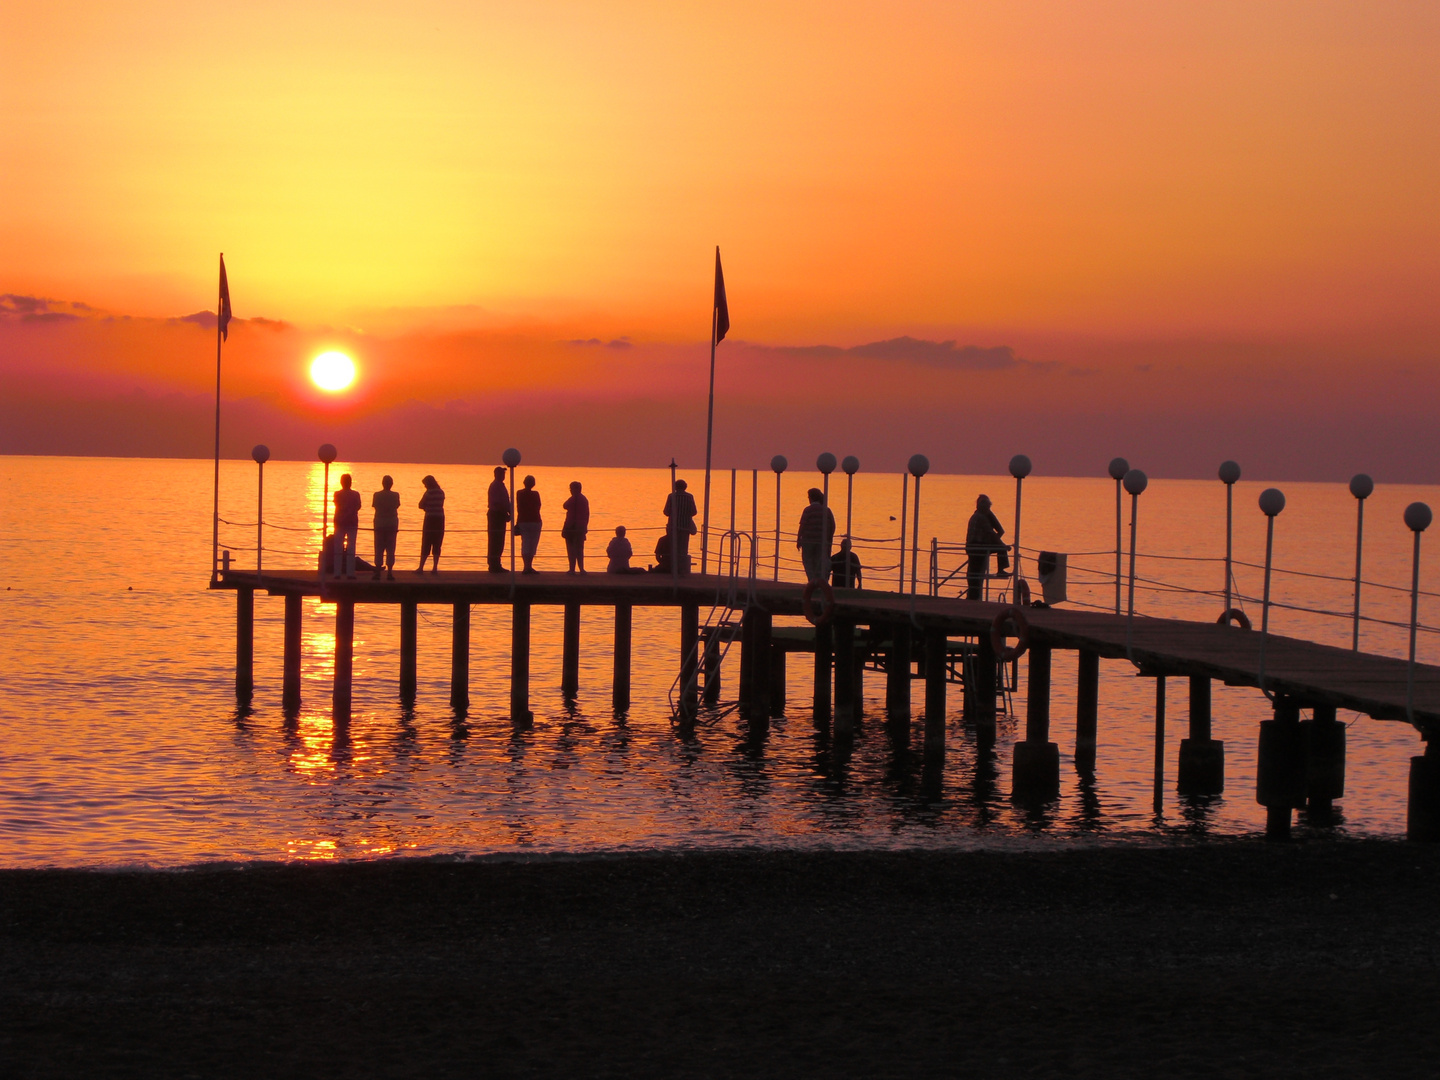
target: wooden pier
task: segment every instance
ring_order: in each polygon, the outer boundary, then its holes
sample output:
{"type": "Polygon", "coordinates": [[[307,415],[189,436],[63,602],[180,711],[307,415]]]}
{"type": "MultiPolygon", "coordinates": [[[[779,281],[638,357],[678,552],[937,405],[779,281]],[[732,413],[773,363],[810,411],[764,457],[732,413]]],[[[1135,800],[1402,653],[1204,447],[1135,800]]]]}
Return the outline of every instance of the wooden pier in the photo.
{"type": "MultiPolygon", "coordinates": [[[[991,645],[991,629],[1004,604],[863,590],[837,590],[833,618],[808,637],[773,625],[774,617],[803,614],[803,585],[756,580],[735,639],[741,648],[735,684],[741,716],[763,726],[782,703],[788,653],[813,653],[813,706],[817,725],[833,725],[837,740],[851,735],[857,722],[866,659],[884,668],[886,715],[892,723],[910,720],[912,680],[924,680],[925,754],[944,755],[947,685],[962,683],[963,714],[982,737],[994,732],[996,694],[1005,672],[991,645]]],[[[564,608],[561,690],[569,698],[578,693],[581,607],[612,608],[615,626],[613,706],[629,709],[632,612],[636,606],[677,609],[676,716],[682,732],[719,696],[721,666],[705,645],[719,630],[702,626],[699,614],[725,598],[733,583],[721,577],[543,573],[512,578],[511,574],[398,572],[396,581],[326,579],[323,596],[335,605],[335,661],[332,705],[338,719],[350,715],[355,605],[398,605],[401,614],[400,698],[412,702],[416,691],[416,619],[419,605],[447,606],[452,612],[451,705],[462,712],[469,704],[470,611],[477,604],[512,608],[510,695],[512,721],[530,723],[530,621],[534,605],[564,608]]],[[[1025,608],[1029,637],[1024,740],[1015,747],[1013,789],[1017,798],[1045,800],[1059,792],[1059,754],[1051,735],[1050,684],[1055,651],[1077,654],[1076,765],[1093,768],[1096,744],[1099,659],[1126,660],[1157,681],[1157,791],[1162,760],[1165,679],[1186,678],[1189,684],[1189,737],[1181,742],[1179,785],[1182,794],[1217,795],[1224,787],[1224,746],[1210,735],[1210,683],[1261,688],[1261,633],[1227,625],[1054,609],[1025,608]]],[[[1380,720],[1413,720],[1424,736],[1440,731],[1440,666],[1414,666],[1413,713],[1407,713],[1408,666],[1405,661],[1269,634],[1263,650],[1263,689],[1274,705],[1274,719],[1261,722],[1257,800],[1268,808],[1270,835],[1285,836],[1295,807],[1323,815],[1343,793],[1345,737],[1336,709],[1352,709],[1380,720]]],[[[283,704],[291,711],[299,706],[302,597],[322,594],[316,571],[227,571],[214,587],[237,591],[237,694],[252,694],[254,594],[285,597],[283,704]]],[[[1410,836],[1440,840],[1440,743],[1434,753],[1411,759],[1410,836]]]]}

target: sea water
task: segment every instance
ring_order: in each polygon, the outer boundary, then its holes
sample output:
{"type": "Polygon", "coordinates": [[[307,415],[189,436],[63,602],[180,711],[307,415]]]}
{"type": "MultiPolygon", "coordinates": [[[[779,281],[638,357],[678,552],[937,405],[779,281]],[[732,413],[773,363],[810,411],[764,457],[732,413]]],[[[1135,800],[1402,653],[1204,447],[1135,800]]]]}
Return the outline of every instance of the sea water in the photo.
{"type": "MultiPolygon", "coordinates": [[[[867,676],[864,717],[850,753],[839,753],[812,717],[810,657],[791,655],[785,713],[759,738],[731,711],[682,739],[671,724],[667,695],[678,663],[678,611],[635,608],[632,709],[620,716],[610,707],[612,609],[583,610],[579,697],[569,705],[560,696],[561,610],[533,610],[532,727],[516,731],[508,717],[509,608],[473,609],[470,710],[460,716],[448,706],[449,609],[421,607],[416,705],[398,702],[398,606],[356,607],[353,718],[338,726],[330,715],[334,607],[305,600],[301,710],[289,719],[280,708],[283,601],[256,595],[254,702],[237,708],[234,691],[235,594],[209,591],[213,467],[211,461],[0,457],[4,513],[0,523],[0,865],[173,866],[209,861],[738,847],[910,848],[1161,842],[1257,833],[1265,818],[1253,795],[1258,724],[1270,711],[1258,690],[1214,686],[1214,736],[1226,742],[1226,794],[1209,800],[1182,799],[1173,791],[1179,741],[1185,734],[1186,680],[1170,679],[1163,807],[1152,809],[1155,683],[1121,661],[1102,662],[1098,754],[1093,776],[1073,769],[1074,653],[1056,653],[1051,733],[1063,753],[1060,799],[1039,808],[1010,801],[1010,754],[1024,717],[1002,716],[994,749],[979,747],[952,691],[945,762],[939,773],[922,767],[921,686],[914,687],[916,722],[899,732],[883,723],[883,675],[867,676]]],[[[1349,647],[1357,505],[1343,484],[1294,484],[1276,527],[1271,631],[1349,647]]],[[[1226,489],[1218,482],[1155,479],[1138,503],[1137,613],[1214,620],[1223,606],[1226,489]]],[[[1069,605],[1114,610],[1116,511],[1112,480],[1032,476],[1024,481],[1020,531],[1027,578],[1037,549],[1068,553],[1069,605]]],[[[540,569],[564,569],[560,506],[577,480],[592,504],[586,567],[597,573],[615,525],[627,525],[643,566],[662,528],[669,471],[527,466],[544,500],[540,569]]],[[[432,472],[448,494],[443,570],[483,567],[486,467],[335,462],[328,482],[350,471],[366,503],[387,472],[402,495],[401,568],[415,568],[422,477],[432,472]]],[[[1362,649],[1403,657],[1407,650],[1411,538],[1400,517],[1410,500],[1438,501],[1435,488],[1380,485],[1366,505],[1365,586],[1362,649]]],[[[1348,774],[1335,835],[1402,835],[1408,758],[1422,748],[1413,728],[1341,712],[1349,728],[1348,774]]],[[[986,492],[1013,539],[1017,485],[1011,477],[925,476],[919,495],[918,568],[907,550],[904,583],[955,595],[964,529],[977,493],[986,492]]],[[[740,472],[712,476],[711,525],[756,533],[761,576],[799,577],[793,529],[817,473],[797,469],[781,477],[778,549],[775,474],[740,472]]],[[[829,497],[841,529],[856,536],[869,588],[898,589],[903,482],[907,549],[914,538],[915,488],[897,472],[830,476],[829,497]]],[[[314,567],[326,498],[323,465],[275,461],[264,466],[264,565],[272,569],[314,567]]],[[[257,466],[229,460],[221,464],[221,541],[240,567],[256,564],[257,466]]],[[[1245,481],[1234,487],[1236,587],[1258,630],[1266,520],[1255,505],[1262,484],[1245,481]]],[[[1420,633],[1420,659],[1440,661],[1440,635],[1420,633]]],[[[1422,596],[1421,622],[1440,623],[1439,600],[1422,596]]],[[[680,471],[703,502],[703,472],[680,471]]],[[[1023,714],[1024,662],[1013,710],[1023,714]]],[[[1436,571],[1422,569],[1422,588],[1435,589],[1436,571]]],[[[1122,514],[1127,549],[1131,499],[1122,514]]]]}

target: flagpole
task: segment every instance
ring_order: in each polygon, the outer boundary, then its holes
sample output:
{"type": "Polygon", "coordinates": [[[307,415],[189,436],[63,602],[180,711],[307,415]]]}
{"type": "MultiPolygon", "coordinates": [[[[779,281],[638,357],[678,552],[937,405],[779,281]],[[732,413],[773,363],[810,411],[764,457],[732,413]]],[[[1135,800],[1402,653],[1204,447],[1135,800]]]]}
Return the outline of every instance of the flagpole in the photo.
{"type": "Polygon", "coordinates": [[[702,545],[702,574],[706,573],[708,560],[708,529],[710,506],[713,427],[714,385],[716,349],[716,320],[719,312],[712,306],[711,355],[709,377],[709,389],[707,413],[707,434],[705,467],[702,545]]]}
{"type": "MultiPolygon", "coordinates": [[[[217,296],[217,336],[216,340],[217,350],[215,410],[213,507],[212,526],[212,567],[211,584],[217,580],[218,554],[218,493],[220,449],[220,405],[222,328],[224,317],[222,300],[217,296]]],[[[223,281],[223,252],[220,256],[221,276],[223,281]]]]}

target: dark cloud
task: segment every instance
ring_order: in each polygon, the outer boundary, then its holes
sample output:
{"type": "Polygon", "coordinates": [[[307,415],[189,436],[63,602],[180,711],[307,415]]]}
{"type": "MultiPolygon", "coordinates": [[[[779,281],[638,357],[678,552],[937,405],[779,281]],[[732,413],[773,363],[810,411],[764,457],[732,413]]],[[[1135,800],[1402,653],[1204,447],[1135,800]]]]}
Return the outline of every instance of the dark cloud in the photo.
{"type": "Polygon", "coordinates": [[[217,317],[215,313],[210,311],[200,311],[184,316],[172,318],[168,321],[172,323],[191,323],[207,329],[214,329],[217,322],[217,317]]]}
{"type": "Polygon", "coordinates": [[[613,349],[627,349],[632,347],[632,343],[626,335],[608,342],[595,337],[587,339],[570,339],[565,343],[573,346],[586,347],[605,347],[613,349]]]}
{"type": "Polygon", "coordinates": [[[1060,366],[1053,362],[1036,362],[1017,357],[1011,346],[993,346],[959,345],[956,340],[935,341],[910,337],[909,335],[845,348],[827,345],[781,347],[770,350],[802,358],[824,359],[851,356],[867,359],[908,363],[958,370],[993,371],[1018,368],[1045,369],[1060,366]]]}

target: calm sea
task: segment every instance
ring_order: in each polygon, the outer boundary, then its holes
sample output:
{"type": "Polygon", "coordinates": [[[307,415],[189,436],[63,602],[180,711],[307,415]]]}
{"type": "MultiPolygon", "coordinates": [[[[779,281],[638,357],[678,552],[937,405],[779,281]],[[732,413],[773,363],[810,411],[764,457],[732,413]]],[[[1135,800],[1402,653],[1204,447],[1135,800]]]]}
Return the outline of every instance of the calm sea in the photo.
{"type": "MultiPolygon", "coordinates": [[[[1117,661],[1102,664],[1099,765],[1083,779],[1065,757],[1060,800],[1038,811],[1009,802],[1010,750],[1021,722],[1003,718],[994,752],[981,752],[954,709],[943,775],[922,775],[918,728],[900,736],[881,722],[882,678],[868,678],[865,720],[850,757],[840,760],[811,718],[809,664],[792,657],[786,715],[757,743],[732,713],[683,740],[673,733],[665,703],[678,648],[675,612],[635,610],[634,708],[618,717],[610,706],[610,611],[584,613],[579,699],[569,708],[559,694],[561,612],[535,609],[531,730],[517,733],[508,721],[508,609],[476,609],[472,645],[472,708],[461,718],[448,707],[449,611],[421,608],[418,702],[412,711],[397,703],[397,608],[357,609],[354,718],[337,729],[328,712],[334,609],[306,601],[302,711],[288,722],[279,709],[282,601],[257,596],[255,702],[237,711],[233,690],[234,595],[209,592],[211,462],[3,457],[3,665],[0,669],[0,865],[182,865],[208,860],[257,860],[749,846],[858,848],[1144,842],[1257,833],[1264,822],[1253,795],[1257,724],[1268,712],[1259,692],[1215,686],[1215,735],[1227,742],[1227,794],[1202,803],[1179,799],[1172,787],[1185,712],[1185,682],[1171,679],[1164,809],[1151,809],[1154,684],[1117,661]]],[[[1357,507],[1343,484],[1282,484],[1290,502],[1277,525],[1274,631],[1349,646],[1350,619],[1292,609],[1350,613],[1357,507]]],[[[1215,619],[1222,589],[1226,491],[1219,482],[1154,480],[1139,504],[1139,612],[1215,619]]],[[[1115,500],[1110,480],[1034,477],[1024,482],[1023,546],[1069,553],[1071,601],[1114,607],[1115,500]]],[[[569,481],[580,480],[591,502],[590,569],[603,570],[603,545],[617,523],[629,526],[640,563],[658,535],[669,472],[529,467],[545,500],[541,567],[561,567],[560,509],[569,481]]],[[[1349,726],[1349,770],[1337,833],[1398,836],[1404,827],[1407,758],[1421,747],[1408,726],[1342,714],[1349,726]]],[[[338,462],[367,496],[389,472],[403,498],[402,526],[417,526],[421,475],[434,473],[449,495],[443,569],[483,563],[483,495],[490,468],[338,462]]],[[[1436,489],[1380,486],[1367,504],[1365,613],[1386,621],[1407,619],[1411,540],[1400,512],[1414,498],[1440,503],[1436,489]]],[[[322,502],[321,466],[276,461],[265,467],[266,566],[313,566],[322,502]]],[[[960,562],[944,545],[960,539],[976,493],[987,492],[1013,534],[1016,485],[1007,477],[926,476],[920,498],[921,588],[930,580],[930,538],[938,537],[941,578],[960,562]]],[[[852,523],[871,587],[896,588],[901,475],[862,472],[854,482],[852,523]]],[[[256,466],[222,464],[222,540],[243,566],[255,564],[256,466]]],[[[1255,500],[1263,485],[1246,481],[1235,487],[1236,559],[1262,562],[1266,530],[1255,500]]],[[[1053,731],[1066,755],[1073,744],[1074,662],[1057,653],[1053,731]]],[[[775,554],[775,476],[758,476],[760,552],[767,573],[775,554]]],[[[783,477],[781,520],[789,533],[817,473],[794,471],[783,477]]],[[[1407,630],[1367,621],[1361,647],[1404,656],[1407,630]]],[[[730,524],[731,478],[715,473],[712,519],[730,524]]],[[[736,524],[751,528],[752,475],[737,476],[736,524]]],[[[1245,596],[1260,595],[1260,570],[1241,564],[1235,574],[1245,596]]],[[[845,529],[847,483],[835,476],[830,499],[845,529]]],[[[402,566],[414,567],[419,537],[411,530],[401,536],[402,566]]],[[[781,542],[781,576],[797,576],[792,538],[781,542]]],[[[1440,637],[1421,634],[1421,659],[1440,661],[1440,637]]],[[[1421,622],[1440,623],[1439,599],[1422,598],[1421,622]]],[[[699,497],[701,472],[682,470],[699,497]]]]}

